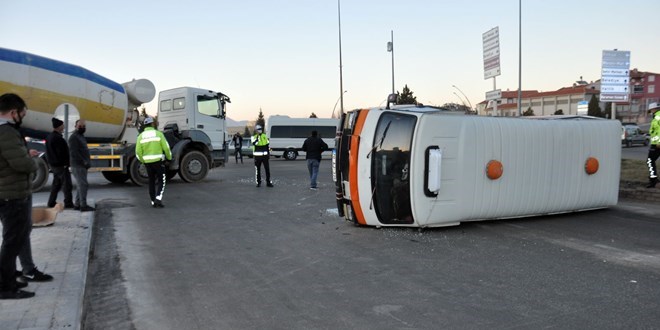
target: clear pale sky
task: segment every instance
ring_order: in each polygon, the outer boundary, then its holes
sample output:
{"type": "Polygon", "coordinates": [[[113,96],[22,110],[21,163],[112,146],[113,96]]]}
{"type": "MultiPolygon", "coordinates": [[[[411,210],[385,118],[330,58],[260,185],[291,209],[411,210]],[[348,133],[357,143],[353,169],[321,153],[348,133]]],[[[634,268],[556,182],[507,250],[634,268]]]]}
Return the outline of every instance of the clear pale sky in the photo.
{"type": "MultiPolygon", "coordinates": [[[[285,114],[294,117],[308,117],[313,111],[320,117],[330,117],[341,92],[339,85],[338,13],[336,0],[240,1],[91,1],[87,0],[53,1],[3,1],[0,5],[0,47],[25,51],[78,65],[121,83],[137,78],[151,79],[158,91],[181,86],[192,86],[221,91],[230,96],[229,117],[236,120],[254,120],[262,107],[264,115],[285,114]]],[[[518,90],[518,1],[370,0],[342,0],[341,8],[344,110],[381,105],[391,90],[391,56],[386,47],[392,29],[394,34],[395,87],[399,92],[406,83],[420,102],[427,104],[461,103],[455,85],[463,91],[473,106],[483,100],[485,92],[493,89],[493,79],[483,79],[482,34],[498,25],[500,32],[502,74],[497,77],[497,89],[518,90]]],[[[587,81],[599,80],[602,49],[631,50],[631,68],[660,73],[660,1],[583,0],[527,1],[522,2],[522,88],[548,91],[571,85],[582,76],[587,81]]],[[[156,101],[146,105],[149,113],[156,113],[156,101]]]]}

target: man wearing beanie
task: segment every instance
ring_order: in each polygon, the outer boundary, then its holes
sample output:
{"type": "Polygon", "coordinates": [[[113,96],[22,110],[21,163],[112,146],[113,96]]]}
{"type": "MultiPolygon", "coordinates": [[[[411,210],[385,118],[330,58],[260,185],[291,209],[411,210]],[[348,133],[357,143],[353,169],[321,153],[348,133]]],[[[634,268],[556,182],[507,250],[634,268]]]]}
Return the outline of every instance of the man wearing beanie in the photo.
{"type": "Polygon", "coordinates": [[[64,208],[73,208],[72,191],[72,184],[71,175],[69,169],[70,164],[69,149],[66,141],[62,135],[64,128],[64,122],[56,118],[52,118],[52,122],[53,130],[46,139],[46,157],[53,175],[53,180],[47,206],[53,208],[56,204],[57,196],[60,190],[63,189],[64,197],[64,208]]]}

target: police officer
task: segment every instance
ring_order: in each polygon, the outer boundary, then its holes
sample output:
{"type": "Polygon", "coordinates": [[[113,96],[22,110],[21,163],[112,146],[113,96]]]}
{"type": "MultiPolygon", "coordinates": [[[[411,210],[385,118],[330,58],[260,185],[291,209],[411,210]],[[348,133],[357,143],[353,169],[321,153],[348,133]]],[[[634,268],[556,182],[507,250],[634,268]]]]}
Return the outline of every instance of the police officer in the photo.
{"type": "Polygon", "coordinates": [[[261,165],[263,164],[265,170],[266,178],[266,183],[267,187],[273,187],[270,176],[269,159],[269,140],[267,136],[263,133],[263,129],[261,125],[256,125],[255,130],[256,130],[255,134],[251,137],[251,141],[253,150],[253,154],[255,162],[255,173],[256,187],[261,187],[261,165]]]}
{"type": "Polygon", "coordinates": [[[650,136],[650,147],[647,160],[647,164],[649,169],[649,184],[646,188],[654,188],[658,181],[658,176],[656,164],[656,160],[660,157],[660,103],[654,102],[649,105],[649,111],[652,115],[652,119],[649,132],[650,136]]]}
{"type": "Polygon", "coordinates": [[[154,128],[154,119],[151,117],[146,117],[143,123],[145,127],[143,132],[137,138],[135,153],[139,161],[145,165],[149,178],[149,193],[151,201],[151,205],[155,208],[163,208],[162,200],[166,181],[166,175],[165,160],[172,160],[172,155],[169,145],[162,132],[159,131],[154,128]]]}

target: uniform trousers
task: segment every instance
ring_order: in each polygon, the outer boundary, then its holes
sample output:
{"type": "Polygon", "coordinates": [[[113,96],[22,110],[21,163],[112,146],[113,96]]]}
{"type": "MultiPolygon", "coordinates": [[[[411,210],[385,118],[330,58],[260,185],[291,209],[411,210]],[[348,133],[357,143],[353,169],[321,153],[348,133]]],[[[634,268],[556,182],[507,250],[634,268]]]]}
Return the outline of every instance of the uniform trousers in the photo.
{"type": "Polygon", "coordinates": [[[267,155],[265,156],[256,156],[254,157],[255,163],[255,179],[257,184],[261,184],[261,166],[263,163],[264,171],[265,169],[266,181],[267,183],[271,183],[270,173],[269,162],[269,156],[267,155]]]}
{"type": "Polygon", "coordinates": [[[144,163],[148,174],[149,180],[149,194],[152,204],[156,201],[162,201],[166,183],[166,171],[165,166],[163,161],[159,161],[152,163],[144,163]]]}

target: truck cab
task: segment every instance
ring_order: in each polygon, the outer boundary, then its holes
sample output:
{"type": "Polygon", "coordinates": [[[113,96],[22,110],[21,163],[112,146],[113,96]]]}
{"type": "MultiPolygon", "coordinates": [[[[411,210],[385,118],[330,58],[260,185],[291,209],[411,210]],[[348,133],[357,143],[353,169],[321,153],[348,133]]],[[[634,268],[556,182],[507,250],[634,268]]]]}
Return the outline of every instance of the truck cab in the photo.
{"type": "Polygon", "coordinates": [[[228,158],[226,132],[226,103],[230,102],[230,98],[221,93],[208,90],[190,87],[183,87],[163,91],[159,93],[158,113],[158,129],[164,132],[172,149],[173,158],[168,171],[178,173],[184,181],[195,182],[205,178],[210,168],[223,166],[228,158]]]}

